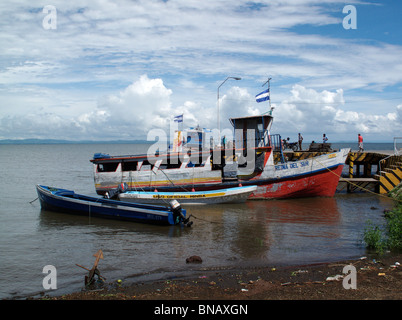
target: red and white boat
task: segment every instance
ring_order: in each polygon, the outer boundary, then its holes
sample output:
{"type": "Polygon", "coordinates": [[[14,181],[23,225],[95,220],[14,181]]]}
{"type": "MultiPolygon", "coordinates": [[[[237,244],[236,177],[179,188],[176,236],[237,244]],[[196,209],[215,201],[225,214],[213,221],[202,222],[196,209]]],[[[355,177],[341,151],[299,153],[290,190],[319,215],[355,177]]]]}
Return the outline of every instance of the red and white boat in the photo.
{"type": "MultiPolygon", "coordinates": [[[[188,191],[186,192],[224,189],[241,186],[257,185],[257,189],[250,195],[249,199],[270,199],[321,196],[333,196],[336,190],[342,170],[350,149],[344,149],[311,157],[301,160],[287,161],[282,149],[281,136],[269,134],[273,119],[271,115],[258,116],[235,118],[230,119],[234,129],[235,139],[229,142],[223,147],[205,147],[210,142],[205,136],[205,131],[198,129],[187,132],[187,143],[179,147],[180,142],[175,144],[171,150],[164,153],[122,156],[112,156],[105,154],[95,154],[91,162],[93,163],[95,187],[98,194],[104,194],[108,191],[116,189],[120,183],[126,183],[129,190],[138,191],[158,191],[163,192],[188,191]]],[[[177,132],[179,137],[184,132],[177,132]]]]}

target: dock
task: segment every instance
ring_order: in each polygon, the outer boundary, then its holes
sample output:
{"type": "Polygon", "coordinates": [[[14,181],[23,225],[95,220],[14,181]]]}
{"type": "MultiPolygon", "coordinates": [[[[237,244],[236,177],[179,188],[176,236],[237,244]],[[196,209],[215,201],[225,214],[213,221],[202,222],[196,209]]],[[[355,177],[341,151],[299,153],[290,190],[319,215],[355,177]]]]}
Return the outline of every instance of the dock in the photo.
{"type": "Polygon", "coordinates": [[[341,177],[338,184],[337,191],[341,191],[346,189],[348,193],[356,191],[368,190],[374,192],[378,193],[378,188],[379,182],[377,179],[371,178],[349,178],[341,177]]]}
{"type": "MultiPolygon", "coordinates": [[[[392,151],[368,151],[360,152],[350,151],[346,160],[345,165],[348,170],[347,174],[343,174],[340,178],[337,190],[340,191],[347,189],[347,192],[362,191],[369,191],[381,194],[384,194],[389,192],[401,183],[402,179],[402,155],[392,153],[392,151]]],[[[284,151],[284,156],[288,161],[301,160],[325,154],[331,153],[329,152],[290,151],[288,151],[284,151]]]]}
{"type": "Polygon", "coordinates": [[[373,179],[377,181],[377,183],[373,182],[375,185],[375,191],[380,194],[384,194],[389,192],[397,186],[402,180],[402,156],[400,155],[381,152],[369,152],[350,152],[346,161],[346,163],[349,167],[349,178],[352,183],[356,183],[358,185],[362,185],[368,182],[368,179],[373,179]],[[361,181],[355,179],[357,179],[364,179],[361,181]]]}

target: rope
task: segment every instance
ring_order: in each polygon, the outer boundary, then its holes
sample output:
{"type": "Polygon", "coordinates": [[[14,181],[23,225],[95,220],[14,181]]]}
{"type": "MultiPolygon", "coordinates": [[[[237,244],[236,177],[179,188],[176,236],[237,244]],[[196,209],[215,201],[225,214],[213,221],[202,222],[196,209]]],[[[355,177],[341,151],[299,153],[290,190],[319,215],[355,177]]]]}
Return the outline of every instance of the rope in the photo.
{"type": "MultiPolygon", "coordinates": [[[[221,222],[213,221],[197,217],[192,214],[191,213],[188,217],[189,220],[190,218],[190,217],[203,221],[210,223],[224,224],[221,222]]],[[[173,186],[181,188],[187,192],[189,192],[189,191],[180,185],[178,185],[176,186],[174,183],[163,170],[159,168],[159,172],[160,171],[163,173],[173,186]]],[[[170,205],[169,201],[162,198],[162,201],[166,203],[168,205],[170,205]]],[[[143,192],[144,190],[140,185],[139,188],[142,189],[143,192]]],[[[134,186],[136,190],[135,184],[135,182],[134,180],[134,186]]]]}
{"type": "MultiPolygon", "coordinates": [[[[172,185],[176,187],[180,187],[182,189],[187,192],[189,192],[189,190],[188,190],[182,186],[180,185],[175,185],[174,183],[168,176],[164,171],[164,170],[159,168],[159,172],[160,170],[166,177],[172,185]]],[[[193,178],[194,176],[194,171],[193,173],[193,178]]]]}
{"type": "Polygon", "coordinates": [[[192,217],[196,219],[204,221],[209,223],[224,224],[224,222],[214,221],[209,220],[197,217],[192,214],[188,217],[192,217]]]}
{"type": "MultiPolygon", "coordinates": [[[[158,170],[159,171],[161,171],[166,177],[172,185],[176,187],[176,186],[167,175],[160,167],[158,170]]],[[[137,183],[135,179],[133,180],[132,176],[130,174],[130,178],[132,185],[134,181],[134,189],[137,190],[137,183]]],[[[170,206],[170,201],[169,201],[165,199],[161,198],[161,199],[165,204],[170,206]]],[[[138,184],[138,189],[139,189],[144,192],[145,192],[144,188],[142,187],[138,184]]],[[[188,190],[183,187],[179,185],[178,187],[179,187],[188,192],[188,190]]]]}
{"type": "Polygon", "coordinates": [[[315,158],[314,161],[316,161],[326,169],[330,172],[335,175],[340,179],[354,186],[367,192],[383,198],[391,199],[398,202],[402,202],[402,199],[398,199],[392,198],[386,195],[380,194],[372,191],[366,188],[360,186],[352,182],[345,179],[341,176],[336,173],[327,167],[321,162],[315,158]]]}
{"type": "Polygon", "coordinates": [[[31,205],[34,201],[38,200],[39,197],[37,197],[37,198],[29,202],[31,205]]]}

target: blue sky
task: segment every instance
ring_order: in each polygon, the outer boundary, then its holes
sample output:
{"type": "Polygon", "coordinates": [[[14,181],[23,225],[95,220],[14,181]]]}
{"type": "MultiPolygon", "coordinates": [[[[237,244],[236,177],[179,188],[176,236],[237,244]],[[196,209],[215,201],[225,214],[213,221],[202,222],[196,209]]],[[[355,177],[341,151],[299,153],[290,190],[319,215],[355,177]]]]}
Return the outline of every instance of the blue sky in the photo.
{"type": "Polygon", "coordinates": [[[17,138],[46,138],[79,140],[144,139],[151,130],[157,128],[168,131],[174,115],[184,114],[184,125],[217,128],[217,87],[228,77],[242,77],[241,81],[229,80],[220,88],[220,110],[221,128],[230,128],[229,117],[256,115],[268,111],[268,103],[256,103],[254,98],[267,78],[271,78],[271,105],[275,107],[272,131],[295,140],[300,131],[306,140],[319,140],[324,131],[332,141],[355,141],[359,132],[369,141],[392,141],[393,136],[402,136],[402,23],[400,17],[402,6],[401,1],[273,0],[269,1],[177,0],[159,1],[155,0],[121,1],[98,0],[66,1],[6,1],[0,2],[0,139],[17,138]],[[343,12],[345,5],[353,5],[356,10],[357,29],[345,29],[342,22],[348,14],[343,12]],[[55,30],[43,26],[52,11],[42,11],[47,4],[56,8],[55,30]]]}

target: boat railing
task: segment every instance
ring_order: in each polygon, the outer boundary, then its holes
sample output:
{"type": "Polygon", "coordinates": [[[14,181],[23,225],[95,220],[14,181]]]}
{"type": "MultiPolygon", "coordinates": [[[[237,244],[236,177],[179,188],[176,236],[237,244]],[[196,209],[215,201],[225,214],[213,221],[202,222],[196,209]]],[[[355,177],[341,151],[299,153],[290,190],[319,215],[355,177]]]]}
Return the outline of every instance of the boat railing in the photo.
{"type": "MultiPolygon", "coordinates": [[[[382,163],[384,163],[390,158],[398,158],[396,157],[400,155],[400,150],[398,150],[397,145],[397,140],[401,140],[402,138],[402,137],[394,137],[394,153],[380,160],[378,165],[379,171],[380,172],[383,170],[381,169],[382,163]]],[[[386,163],[384,166],[385,167],[387,167],[386,163]]]]}
{"type": "Polygon", "coordinates": [[[284,155],[283,152],[283,146],[282,142],[281,135],[277,134],[275,134],[268,136],[270,137],[269,139],[270,145],[273,149],[273,151],[279,153],[281,162],[284,163],[285,161],[284,155]]]}
{"type": "MultiPolygon", "coordinates": [[[[267,130],[263,131],[256,131],[256,135],[255,139],[254,144],[257,147],[272,147],[273,152],[275,152],[280,155],[279,156],[281,163],[285,163],[285,157],[283,152],[284,148],[282,140],[280,134],[273,134],[269,135],[267,130]]],[[[247,145],[251,146],[250,145],[249,140],[247,145]]]]}
{"type": "Polygon", "coordinates": [[[396,155],[400,155],[401,151],[402,153],[402,148],[398,150],[397,143],[398,140],[402,140],[402,137],[394,137],[394,154],[396,155]]]}
{"type": "Polygon", "coordinates": [[[256,131],[255,133],[256,135],[254,139],[253,139],[249,137],[247,139],[243,139],[242,143],[241,145],[245,148],[253,148],[251,149],[258,148],[256,149],[263,147],[272,147],[272,151],[279,153],[280,157],[280,161],[284,164],[285,160],[283,152],[283,146],[280,134],[275,134],[269,135],[267,131],[256,131]]]}

